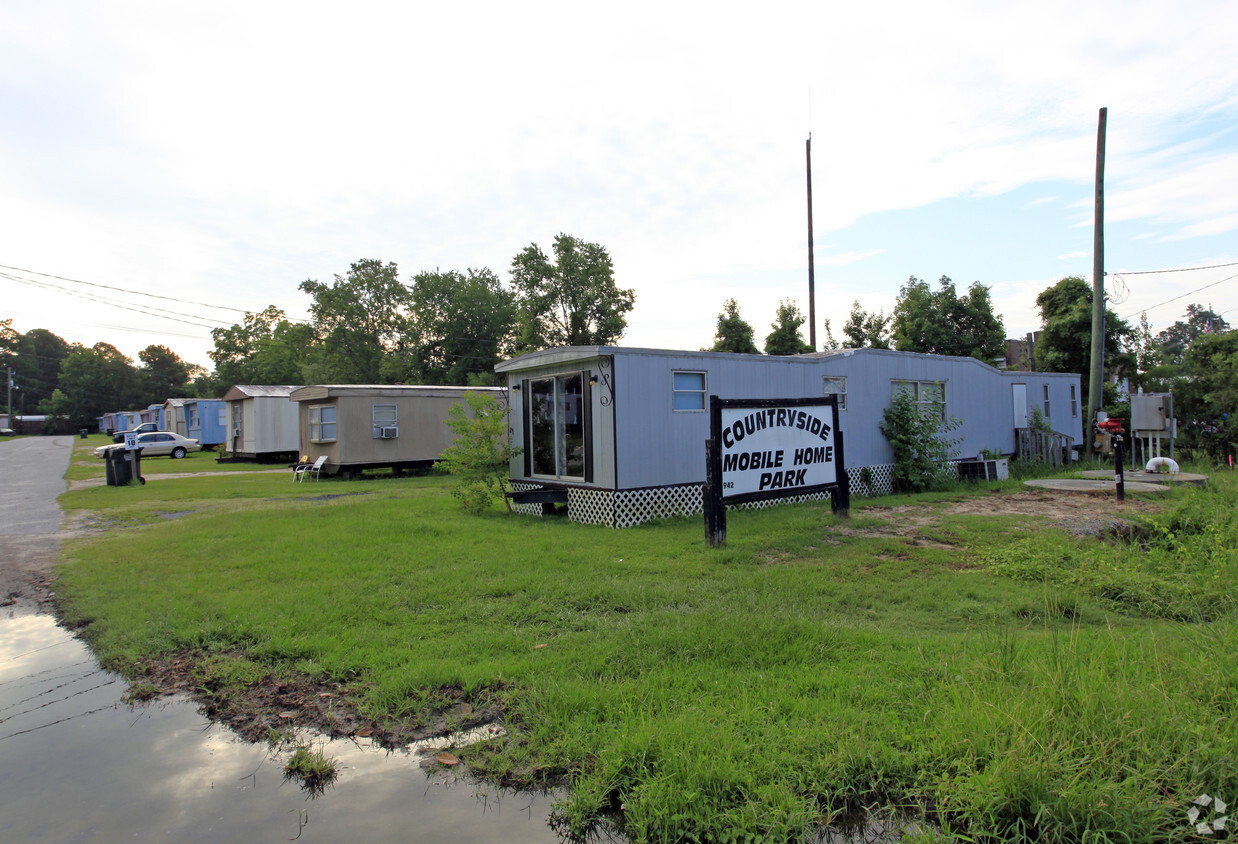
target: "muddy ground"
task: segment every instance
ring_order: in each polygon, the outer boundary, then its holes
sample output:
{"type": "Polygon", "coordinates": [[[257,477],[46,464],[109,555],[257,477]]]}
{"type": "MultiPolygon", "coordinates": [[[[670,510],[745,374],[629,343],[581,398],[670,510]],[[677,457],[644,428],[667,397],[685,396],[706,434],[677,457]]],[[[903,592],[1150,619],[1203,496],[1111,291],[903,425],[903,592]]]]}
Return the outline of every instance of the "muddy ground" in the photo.
{"type": "MultiPolygon", "coordinates": [[[[439,689],[444,710],[419,722],[376,722],[362,718],[346,686],[303,677],[289,676],[239,692],[204,687],[198,672],[205,659],[203,654],[184,654],[146,666],[145,676],[134,679],[131,693],[136,699],[180,692],[195,697],[209,716],[224,723],[250,741],[265,741],[275,732],[292,728],[312,728],[334,737],[367,736],[389,747],[403,746],[417,740],[502,721],[502,713],[494,703],[496,690],[483,691],[484,700],[470,700],[461,688],[439,689]]],[[[1120,504],[1110,495],[1073,494],[1049,490],[1031,489],[1011,494],[1001,492],[944,505],[909,505],[887,508],[865,508],[862,512],[866,522],[878,518],[882,523],[861,528],[842,526],[833,529],[849,535],[901,536],[916,544],[934,544],[919,535],[919,530],[933,524],[940,513],[991,515],[1022,515],[1042,518],[1047,526],[1061,528],[1077,535],[1105,536],[1129,524],[1130,517],[1156,511],[1158,503],[1132,499],[1120,504]]],[[[2,564],[6,584],[15,584],[20,594],[42,606],[53,598],[51,563],[46,554],[35,554],[35,563],[20,569],[2,564]]],[[[66,535],[87,535],[100,529],[85,517],[66,525],[66,535]]]]}

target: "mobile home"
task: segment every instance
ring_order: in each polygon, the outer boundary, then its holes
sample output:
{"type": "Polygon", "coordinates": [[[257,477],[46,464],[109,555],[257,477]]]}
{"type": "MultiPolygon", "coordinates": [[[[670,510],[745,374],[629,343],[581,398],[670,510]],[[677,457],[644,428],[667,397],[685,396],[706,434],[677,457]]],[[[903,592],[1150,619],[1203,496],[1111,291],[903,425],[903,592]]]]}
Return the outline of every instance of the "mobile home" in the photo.
{"type": "Polygon", "coordinates": [[[430,467],[455,438],[445,423],[450,406],[463,403],[467,392],[489,393],[502,398],[507,394],[503,388],[473,388],[453,386],[313,385],[292,390],[290,398],[299,405],[298,416],[302,459],[308,462],[326,455],[323,472],[350,476],[372,468],[390,468],[396,471],[430,467]]]}
{"type": "Polygon", "coordinates": [[[235,385],[222,397],[228,406],[228,451],[235,457],[266,462],[284,460],[295,460],[300,453],[300,430],[298,414],[299,405],[289,397],[298,386],[290,385],[235,385]]]}
{"type": "MultiPolygon", "coordinates": [[[[1014,453],[1017,428],[1026,427],[1035,407],[1054,429],[1078,445],[1084,440],[1078,374],[1004,372],[975,359],[872,349],[847,350],[786,357],[610,347],[566,347],[540,351],[506,361],[495,367],[510,389],[512,439],[524,452],[511,462],[511,478],[515,489],[565,491],[569,515],[573,520],[622,527],[655,518],[700,512],[705,471],[705,442],[709,435],[709,398],[770,399],[838,395],[847,473],[853,494],[878,493],[891,489],[893,453],[878,426],[895,391],[909,392],[921,404],[943,403],[945,416],[961,422],[949,436],[959,440],[954,456],[964,460],[985,452],[1014,453]]],[[[541,504],[521,505],[529,512],[541,512],[541,504]]]]}
{"type": "Polygon", "coordinates": [[[227,404],[219,399],[182,399],[184,416],[185,432],[184,436],[197,440],[204,448],[221,445],[227,443],[227,404]]]}

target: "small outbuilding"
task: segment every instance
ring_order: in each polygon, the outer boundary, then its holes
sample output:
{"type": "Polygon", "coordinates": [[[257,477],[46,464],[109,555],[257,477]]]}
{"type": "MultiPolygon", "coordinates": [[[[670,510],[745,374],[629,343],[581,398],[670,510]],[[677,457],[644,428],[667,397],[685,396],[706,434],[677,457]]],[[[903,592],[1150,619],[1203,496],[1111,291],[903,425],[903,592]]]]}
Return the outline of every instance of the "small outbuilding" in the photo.
{"type": "Polygon", "coordinates": [[[295,461],[300,453],[299,405],[289,397],[298,387],[294,385],[235,385],[222,397],[228,406],[229,427],[227,449],[232,457],[266,462],[295,461]]]}
{"type": "Polygon", "coordinates": [[[315,385],[299,387],[291,392],[290,399],[299,405],[300,454],[307,463],[325,455],[324,473],[351,476],[369,469],[389,468],[397,472],[431,467],[453,440],[454,435],[446,424],[451,406],[463,403],[468,392],[489,393],[505,399],[506,389],[491,387],[373,385],[315,385]]]}
{"type": "MultiPolygon", "coordinates": [[[[961,460],[996,453],[1010,456],[1016,449],[1016,429],[1028,427],[1034,407],[1063,439],[1076,446],[1084,441],[1078,374],[1001,371],[977,359],[873,349],[845,350],[788,357],[595,346],[546,349],[502,362],[495,368],[509,386],[512,439],[524,452],[512,461],[510,478],[516,491],[539,492],[540,500],[566,499],[570,519],[622,528],[655,518],[701,513],[710,395],[726,399],[775,399],[838,396],[840,429],[845,438],[845,464],[852,495],[890,492],[894,455],[879,426],[894,393],[907,392],[923,407],[943,405],[945,417],[961,421],[949,436],[959,440],[954,456],[961,460]]],[[[517,505],[530,514],[543,512],[542,502],[517,505]]]]}
{"type": "Polygon", "coordinates": [[[185,398],[169,398],[163,404],[161,424],[161,430],[188,437],[184,406],[185,398]]]}

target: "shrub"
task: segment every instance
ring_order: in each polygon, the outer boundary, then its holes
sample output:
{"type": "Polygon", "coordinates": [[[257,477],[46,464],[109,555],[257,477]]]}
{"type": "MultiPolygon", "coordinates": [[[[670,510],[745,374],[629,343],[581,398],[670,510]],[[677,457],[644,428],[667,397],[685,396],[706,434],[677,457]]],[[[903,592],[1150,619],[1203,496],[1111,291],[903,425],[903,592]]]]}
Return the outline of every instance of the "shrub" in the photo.
{"type": "Polygon", "coordinates": [[[941,404],[933,404],[922,410],[909,393],[899,391],[885,410],[880,428],[894,450],[893,489],[897,492],[920,492],[945,488],[954,478],[948,463],[951,451],[958,445],[959,440],[946,439],[945,435],[957,428],[960,422],[957,418],[943,419],[941,404]]]}
{"type": "Polygon", "coordinates": [[[459,484],[451,491],[466,512],[483,513],[496,498],[503,499],[510,512],[511,506],[506,497],[510,460],[521,453],[522,449],[510,445],[507,420],[508,408],[505,402],[491,395],[469,392],[464,396],[472,415],[460,404],[451,406],[446,424],[457,436],[441,456],[441,467],[459,478],[459,484]]]}

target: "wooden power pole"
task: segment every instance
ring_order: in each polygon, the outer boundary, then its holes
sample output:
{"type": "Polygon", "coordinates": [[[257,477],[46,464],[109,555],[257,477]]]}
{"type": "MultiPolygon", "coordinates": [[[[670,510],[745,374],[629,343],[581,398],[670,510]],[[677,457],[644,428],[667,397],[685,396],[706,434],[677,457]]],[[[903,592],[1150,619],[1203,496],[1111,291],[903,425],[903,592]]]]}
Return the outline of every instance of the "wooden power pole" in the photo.
{"type": "Polygon", "coordinates": [[[809,341],[813,351],[817,351],[816,337],[815,306],[815,271],[813,229],[813,213],[811,167],[811,134],[806,141],[807,187],[808,252],[808,269],[809,289],[808,310],[809,332],[809,341]]]}
{"type": "Polygon", "coordinates": [[[1099,113],[1097,143],[1095,187],[1093,290],[1089,394],[1085,438],[1088,456],[1095,456],[1093,427],[1103,399],[1103,382],[1105,323],[1104,262],[1104,175],[1107,108],[1100,108],[1099,113]]]}

